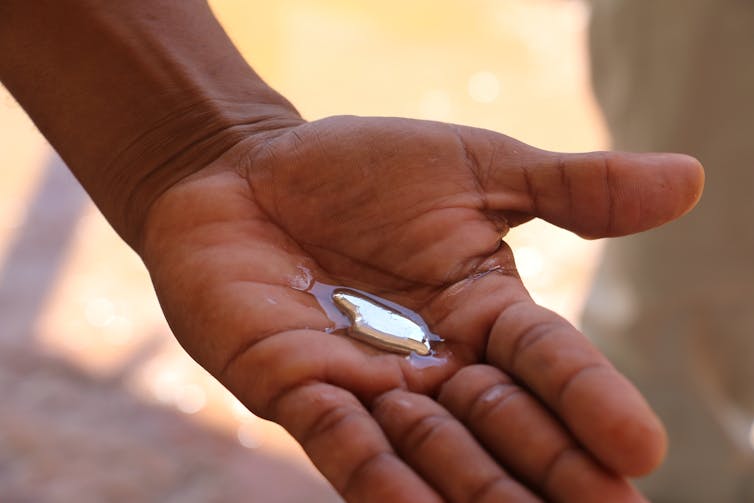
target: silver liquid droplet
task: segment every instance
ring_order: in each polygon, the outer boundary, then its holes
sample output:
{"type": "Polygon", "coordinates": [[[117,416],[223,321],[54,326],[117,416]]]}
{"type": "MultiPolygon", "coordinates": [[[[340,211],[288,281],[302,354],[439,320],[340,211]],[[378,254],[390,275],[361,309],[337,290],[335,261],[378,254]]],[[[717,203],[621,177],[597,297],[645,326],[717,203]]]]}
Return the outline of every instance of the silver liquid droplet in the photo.
{"type": "Polygon", "coordinates": [[[429,355],[431,351],[429,335],[423,327],[393,309],[355,291],[339,288],[332,293],[332,299],[334,303],[343,314],[347,316],[351,323],[348,332],[352,337],[379,348],[400,353],[407,354],[414,352],[420,355],[429,355]]]}

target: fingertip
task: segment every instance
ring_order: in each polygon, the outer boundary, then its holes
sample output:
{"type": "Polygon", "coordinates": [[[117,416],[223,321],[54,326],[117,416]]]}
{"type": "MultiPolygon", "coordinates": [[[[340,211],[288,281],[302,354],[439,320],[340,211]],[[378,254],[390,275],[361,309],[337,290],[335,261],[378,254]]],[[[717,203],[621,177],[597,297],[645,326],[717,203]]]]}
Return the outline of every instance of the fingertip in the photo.
{"type": "Polygon", "coordinates": [[[679,194],[676,218],[688,213],[699,201],[703,192],[705,181],[705,174],[703,166],[699,160],[690,155],[678,153],[653,153],[649,154],[632,154],[643,157],[643,163],[648,167],[654,169],[660,169],[664,171],[668,185],[674,187],[675,192],[679,194]]]}
{"type": "Polygon", "coordinates": [[[657,469],[663,462],[667,453],[668,439],[666,431],[661,420],[649,409],[646,418],[643,423],[639,423],[627,436],[625,444],[630,445],[634,442],[641,447],[636,456],[627,459],[625,464],[619,472],[629,477],[639,477],[647,475],[657,469]]]}
{"type": "Polygon", "coordinates": [[[611,192],[613,201],[613,225],[608,235],[624,235],[642,231],[657,227],[681,217],[691,211],[701,198],[704,186],[705,175],[702,165],[696,158],[685,154],[671,153],[635,153],[615,152],[607,155],[612,168],[610,177],[614,185],[611,192]]]}
{"type": "Polygon", "coordinates": [[[564,405],[567,409],[566,415],[575,421],[569,421],[576,435],[604,466],[623,476],[634,477],[644,476],[656,469],[663,461],[667,448],[667,435],[661,422],[638,391],[623,377],[616,373],[608,371],[601,371],[590,376],[587,374],[583,380],[572,387],[564,398],[564,405]]]}
{"type": "Polygon", "coordinates": [[[641,477],[647,475],[655,470],[663,463],[667,450],[667,434],[662,424],[654,414],[647,410],[641,418],[632,418],[620,423],[614,434],[614,438],[618,439],[615,444],[621,447],[622,454],[604,460],[611,469],[621,475],[628,477],[641,477]]]}
{"type": "Polygon", "coordinates": [[[687,208],[682,214],[687,213],[694,208],[701,198],[705,183],[705,172],[702,163],[697,159],[691,156],[683,154],[674,154],[678,161],[678,169],[683,172],[683,176],[677,178],[685,180],[688,197],[687,202],[687,208]]]}

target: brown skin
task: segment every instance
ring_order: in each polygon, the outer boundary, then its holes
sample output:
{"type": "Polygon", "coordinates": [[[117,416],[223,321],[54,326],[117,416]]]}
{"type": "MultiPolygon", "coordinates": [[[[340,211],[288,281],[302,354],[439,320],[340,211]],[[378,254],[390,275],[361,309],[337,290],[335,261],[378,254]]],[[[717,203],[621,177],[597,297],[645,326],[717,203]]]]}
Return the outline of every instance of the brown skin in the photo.
{"type": "Polygon", "coordinates": [[[666,448],[663,428],[634,388],[565,320],[533,303],[516,274],[511,252],[499,239],[506,220],[542,217],[591,237],[620,235],[645,229],[681,215],[695,203],[703,178],[698,162],[686,157],[619,154],[562,155],[541,151],[490,131],[429,122],[387,118],[336,117],[284,129],[238,145],[211,165],[173,187],[151,208],[142,253],[171,326],[186,350],[257,414],[286,426],[340,493],[349,501],[533,501],[524,485],[553,502],[643,501],[618,474],[641,475],[658,465],[666,448]],[[318,282],[362,288],[416,310],[444,340],[437,353],[448,361],[441,365],[420,370],[404,357],[379,351],[343,336],[322,332],[331,325],[310,294],[293,288],[304,266],[318,282]]]}
{"type": "Polygon", "coordinates": [[[643,502],[623,477],[644,474],[661,462],[666,442],[662,427],[635,389],[565,320],[533,303],[516,273],[512,252],[499,238],[511,227],[536,216],[592,239],[638,232],[677,218],[692,207],[702,191],[703,174],[698,162],[685,156],[602,153],[564,155],[541,151],[491,131],[407,119],[338,117],[308,123],[245,64],[203,1],[0,0],[0,77],[60,153],[114,227],[142,255],[173,331],[186,350],[257,414],[280,423],[300,441],[315,464],[349,502],[497,501],[643,502]],[[364,289],[416,310],[445,341],[436,348],[444,364],[421,369],[402,356],[382,352],[343,336],[323,332],[330,324],[312,296],[295,288],[306,269],[316,281],[364,289]]]}

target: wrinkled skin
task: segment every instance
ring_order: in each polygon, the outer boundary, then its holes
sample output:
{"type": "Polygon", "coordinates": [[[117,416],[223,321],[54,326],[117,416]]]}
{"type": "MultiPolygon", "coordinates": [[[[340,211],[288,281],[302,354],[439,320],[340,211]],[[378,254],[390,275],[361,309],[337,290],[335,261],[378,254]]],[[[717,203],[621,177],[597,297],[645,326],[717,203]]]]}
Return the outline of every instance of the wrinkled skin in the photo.
{"type": "Polygon", "coordinates": [[[644,230],[676,218],[693,206],[700,194],[704,176],[697,161],[679,155],[593,154],[553,154],[486,130],[404,119],[336,117],[274,129],[238,144],[206,168],[174,185],[151,208],[141,251],[172,329],[186,350],[256,414],[280,423],[295,437],[328,480],[349,502],[511,502],[548,501],[590,503],[645,501],[622,477],[644,474],[658,465],[666,448],[663,428],[634,388],[568,322],[532,301],[517,275],[512,251],[499,239],[509,228],[537,216],[589,238],[616,236],[644,230]],[[307,270],[314,281],[363,289],[416,310],[445,342],[434,345],[442,364],[420,369],[404,356],[383,352],[344,336],[323,332],[331,324],[311,295],[297,288],[307,284],[307,270]]]}

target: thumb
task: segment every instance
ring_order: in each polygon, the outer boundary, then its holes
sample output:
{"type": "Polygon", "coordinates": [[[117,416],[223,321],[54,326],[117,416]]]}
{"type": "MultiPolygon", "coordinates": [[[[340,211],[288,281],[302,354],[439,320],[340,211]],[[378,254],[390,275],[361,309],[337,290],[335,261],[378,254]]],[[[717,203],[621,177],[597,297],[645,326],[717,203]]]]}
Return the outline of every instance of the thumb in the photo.
{"type": "MultiPolygon", "coordinates": [[[[530,217],[538,217],[588,238],[613,237],[644,231],[676,219],[692,209],[701,196],[704,183],[704,171],[699,161],[686,155],[661,153],[643,154],[616,152],[598,152],[578,154],[564,154],[539,150],[502,135],[496,135],[496,144],[492,149],[484,163],[484,155],[475,155],[477,175],[482,189],[486,194],[489,209],[503,213],[512,212],[513,220],[524,220],[530,217]]],[[[486,145],[491,147],[488,136],[486,145]]]]}

